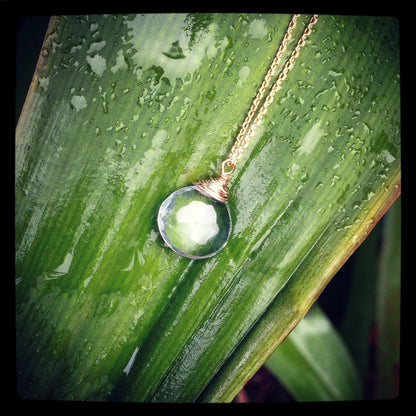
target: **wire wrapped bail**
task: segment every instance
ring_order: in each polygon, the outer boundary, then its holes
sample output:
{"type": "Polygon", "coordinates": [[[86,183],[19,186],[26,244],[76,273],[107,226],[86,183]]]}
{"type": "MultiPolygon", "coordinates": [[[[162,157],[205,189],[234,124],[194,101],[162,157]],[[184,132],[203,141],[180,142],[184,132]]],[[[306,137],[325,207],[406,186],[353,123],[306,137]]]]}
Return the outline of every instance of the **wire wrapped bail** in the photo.
{"type": "Polygon", "coordinates": [[[202,180],[193,183],[201,193],[220,202],[224,203],[228,203],[229,186],[229,182],[231,178],[231,173],[235,170],[235,166],[229,158],[222,163],[222,171],[219,177],[215,178],[211,178],[207,180],[202,180]],[[232,170],[226,170],[226,165],[228,165],[232,170]]]}

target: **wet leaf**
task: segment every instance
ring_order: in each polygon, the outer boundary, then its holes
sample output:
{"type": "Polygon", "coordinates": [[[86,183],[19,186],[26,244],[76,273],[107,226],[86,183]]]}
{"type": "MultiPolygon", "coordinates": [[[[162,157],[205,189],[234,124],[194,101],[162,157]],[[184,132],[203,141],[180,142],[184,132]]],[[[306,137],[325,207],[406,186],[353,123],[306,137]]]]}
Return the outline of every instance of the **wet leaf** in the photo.
{"type": "MultiPolygon", "coordinates": [[[[234,226],[228,246],[215,257],[201,261],[181,258],[164,246],[155,221],[160,204],[173,191],[219,172],[289,22],[290,15],[210,14],[199,19],[181,14],[144,15],[60,16],[52,19],[16,132],[16,306],[18,395],[30,398],[90,400],[177,401],[229,401],[301,319],[329,281],[400,193],[400,114],[398,46],[398,25],[395,19],[346,16],[321,16],[317,26],[236,169],[231,183],[230,206],[234,226]],[[174,44],[184,58],[169,57],[174,44]]],[[[298,38],[309,16],[302,17],[294,36],[298,38]]]]}

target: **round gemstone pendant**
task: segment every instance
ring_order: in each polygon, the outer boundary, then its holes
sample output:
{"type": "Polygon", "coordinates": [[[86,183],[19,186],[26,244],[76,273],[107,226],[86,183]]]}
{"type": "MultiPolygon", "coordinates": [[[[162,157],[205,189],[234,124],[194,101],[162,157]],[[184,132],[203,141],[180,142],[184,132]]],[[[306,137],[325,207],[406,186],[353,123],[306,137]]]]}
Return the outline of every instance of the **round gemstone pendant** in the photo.
{"type": "Polygon", "coordinates": [[[174,192],[165,199],[160,207],[158,215],[158,226],[162,237],[167,245],[178,254],[193,259],[204,259],[212,256],[225,247],[230,236],[232,227],[230,210],[228,204],[217,201],[201,193],[196,186],[189,186],[180,189],[174,192]]]}

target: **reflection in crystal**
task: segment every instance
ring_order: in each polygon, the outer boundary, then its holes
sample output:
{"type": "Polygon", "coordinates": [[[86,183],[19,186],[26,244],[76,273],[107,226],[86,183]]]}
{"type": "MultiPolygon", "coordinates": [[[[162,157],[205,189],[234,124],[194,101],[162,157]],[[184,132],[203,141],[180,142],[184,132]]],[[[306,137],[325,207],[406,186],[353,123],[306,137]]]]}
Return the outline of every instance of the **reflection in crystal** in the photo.
{"type": "Polygon", "coordinates": [[[176,219],[179,224],[184,224],[184,228],[191,239],[193,241],[199,244],[206,244],[208,240],[218,234],[219,228],[217,224],[217,215],[213,206],[204,203],[199,201],[192,201],[191,203],[179,209],[176,215],[176,219]]]}

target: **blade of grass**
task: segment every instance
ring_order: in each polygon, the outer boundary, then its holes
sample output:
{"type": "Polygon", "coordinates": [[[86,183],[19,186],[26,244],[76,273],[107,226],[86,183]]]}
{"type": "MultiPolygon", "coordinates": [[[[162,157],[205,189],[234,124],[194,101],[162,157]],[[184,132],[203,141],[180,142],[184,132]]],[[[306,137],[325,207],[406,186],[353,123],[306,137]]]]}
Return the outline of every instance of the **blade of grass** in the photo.
{"type": "Polygon", "coordinates": [[[375,316],[376,293],[377,281],[377,268],[379,256],[379,242],[382,231],[382,223],[379,223],[355,253],[351,281],[347,298],[347,303],[341,323],[341,332],[353,356],[358,368],[362,382],[366,385],[368,374],[368,370],[371,363],[371,352],[370,345],[375,316]]]}
{"type": "Polygon", "coordinates": [[[400,298],[401,276],[400,272],[401,252],[401,204],[399,198],[393,205],[384,218],[377,226],[356,253],[354,271],[348,302],[342,325],[342,333],[360,370],[360,377],[364,386],[365,398],[391,399],[398,396],[400,334],[400,298]]]}
{"type": "Polygon", "coordinates": [[[280,380],[298,401],[322,401],[345,400],[357,400],[361,398],[361,386],[356,367],[342,339],[322,310],[315,304],[303,319],[270,357],[265,364],[280,380]]]}
{"type": "Polygon", "coordinates": [[[399,198],[394,204],[386,216],[383,225],[383,237],[379,263],[379,269],[377,285],[376,312],[376,372],[375,399],[390,399],[397,398],[399,393],[400,349],[400,336],[401,278],[401,199],[399,198]]]}

